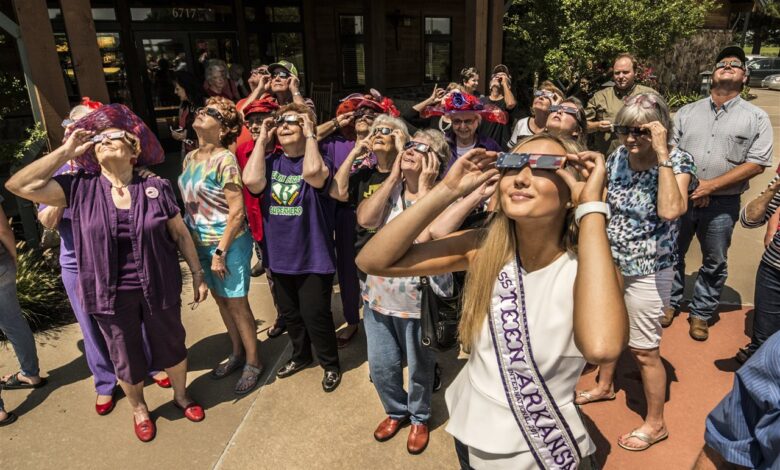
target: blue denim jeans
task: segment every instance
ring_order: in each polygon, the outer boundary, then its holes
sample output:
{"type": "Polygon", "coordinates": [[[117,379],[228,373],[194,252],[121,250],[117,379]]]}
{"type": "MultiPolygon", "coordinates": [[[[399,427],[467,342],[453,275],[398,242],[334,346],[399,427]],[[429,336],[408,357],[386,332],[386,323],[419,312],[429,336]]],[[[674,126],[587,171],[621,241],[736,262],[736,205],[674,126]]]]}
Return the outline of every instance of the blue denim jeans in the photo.
{"type": "Polygon", "coordinates": [[[731,196],[712,196],[708,206],[701,208],[690,206],[687,213],[680,218],[680,233],[678,239],[678,259],[674,281],[672,288],[671,306],[678,309],[683,299],[685,280],[685,256],[695,235],[701,246],[703,262],[694,284],[692,299],[690,303],[690,316],[709,321],[719,305],[720,296],[728,276],[727,265],[727,253],[730,246],[734,227],[739,217],[740,203],[740,195],[731,196]]]}
{"type": "Polygon", "coordinates": [[[780,330],[780,270],[762,261],[758,268],[755,285],[753,331],[750,343],[747,348],[748,353],[752,355],[769,337],[780,330]]]}
{"type": "Polygon", "coordinates": [[[22,374],[26,376],[36,376],[40,373],[35,341],[31,330],[23,315],[18,301],[16,287],[16,267],[9,253],[0,247],[0,298],[0,328],[11,343],[20,365],[22,374]]]}
{"type": "Polygon", "coordinates": [[[434,379],[435,357],[434,352],[421,346],[421,328],[419,320],[389,316],[374,311],[365,303],[364,312],[364,325],[367,341],[367,352],[371,378],[388,416],[397,420],[410,417],[413,424],[424,424],[429,420],[431,413],[431,399],[434,379]],[[409,379],[409,393],[404,388],[404,379],[403,372],[404,360],[407,362],[409,379]]]}

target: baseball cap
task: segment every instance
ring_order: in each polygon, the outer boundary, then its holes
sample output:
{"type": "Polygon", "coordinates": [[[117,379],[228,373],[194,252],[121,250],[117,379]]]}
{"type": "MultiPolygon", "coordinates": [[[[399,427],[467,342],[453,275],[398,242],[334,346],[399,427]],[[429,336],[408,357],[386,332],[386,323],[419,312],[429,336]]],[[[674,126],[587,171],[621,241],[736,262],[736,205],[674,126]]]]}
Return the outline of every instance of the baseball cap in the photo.
{"type": "Polygon", "coordinates": [[[744,64],[747,59],[743,48],[737,45],[728,45],[721,50],[718,54],[715,62],[720,62],[723,58],[731,56],[736,57],[744,64]]]}
{"type": "Polygon", "coordinates": [[[297,78],[299,77],[297,69],[294,64],[286,60],[281,60],[276,63],[269,65],[268,68],[269,73],[273,74],[273,71],[278,68],[283,68],[297,78]]]}

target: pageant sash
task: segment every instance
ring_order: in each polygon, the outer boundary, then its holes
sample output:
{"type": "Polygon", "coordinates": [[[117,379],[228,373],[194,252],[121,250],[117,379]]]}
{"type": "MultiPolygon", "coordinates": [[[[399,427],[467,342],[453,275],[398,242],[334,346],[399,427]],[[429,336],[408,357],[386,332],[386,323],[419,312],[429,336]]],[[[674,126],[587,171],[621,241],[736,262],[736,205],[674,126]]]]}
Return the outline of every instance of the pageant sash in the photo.
{"type": "Polygon", "coordinates": [[[576,441],[548,389],[534,361],[530,341],[523,283],[519,261],[516,257],[513,263],[501,269],[494,292],[500,299],[497,308],[491,308],[489,325],[508,402],[523,435],[540,468],[577,470],[581,456],[576,441]]]}

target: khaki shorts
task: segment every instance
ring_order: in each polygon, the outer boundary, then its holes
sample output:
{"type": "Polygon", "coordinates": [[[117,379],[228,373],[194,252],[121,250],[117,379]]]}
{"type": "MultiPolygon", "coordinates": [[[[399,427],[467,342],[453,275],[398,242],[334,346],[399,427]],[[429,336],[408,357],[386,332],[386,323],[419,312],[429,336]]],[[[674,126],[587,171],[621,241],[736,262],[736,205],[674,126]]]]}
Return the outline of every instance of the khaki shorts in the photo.
{"type": "Polygon", "coordinates": [[[654,349],[659,347],[662,333],[661,319],[663,318],[663,307],[669,307],[674,272],[673,268],[667,268],[656,273],[640,276],[624,276],[625,289],[624,296],[628,314],[630,330],[628,347],[638,349],[654,349]]]}

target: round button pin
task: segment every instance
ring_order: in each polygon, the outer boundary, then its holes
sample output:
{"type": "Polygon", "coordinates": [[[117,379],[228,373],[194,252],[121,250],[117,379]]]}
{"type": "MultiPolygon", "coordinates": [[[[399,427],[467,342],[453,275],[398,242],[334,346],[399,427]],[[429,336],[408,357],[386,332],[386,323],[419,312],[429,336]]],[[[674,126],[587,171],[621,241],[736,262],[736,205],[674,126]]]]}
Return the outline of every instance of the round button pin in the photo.
{"type": "Polygon", "coordinates": [[[159,191],[156,188],[152,187],[147,187],[145,191],[146,196],[152,199],[156,199],[159,195],[159,191]]]}

